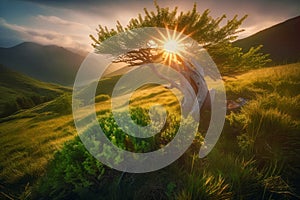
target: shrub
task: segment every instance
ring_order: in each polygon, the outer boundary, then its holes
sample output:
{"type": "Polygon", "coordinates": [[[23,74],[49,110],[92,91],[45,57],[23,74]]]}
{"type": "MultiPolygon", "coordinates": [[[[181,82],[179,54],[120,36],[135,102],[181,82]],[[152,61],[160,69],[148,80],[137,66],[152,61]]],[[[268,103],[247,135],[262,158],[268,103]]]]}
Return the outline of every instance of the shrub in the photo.
{"type": "MultiPolygon", "coordinates": [[[[136,152],[147,152],[155,150],[159,148],[164,145],[168,144],[173,138],[177,132],[179,125],[179,118],[172,114],[167,115],[166,123],[161,132],[152,137],[144,138],[140,138],[134,137],[128,134],[121,129],[116,122],[112,113],[106,114],[108,115],[101,116],[99,122],[102,129],[106,135],[108,139],[117,146],[126,150],[136,152]]],[[[135,124],[139,125],[137,129],[130,126],[131,124],[127,122],[122,123],[129,125],[125,127],[128,131],[135,131],[139,132],[143,131],[143,127],[150,123],[149,110],[147,109],[141,108],[132,108],[130,111],[130,116],[135,124]]],[[[120,120],[124,119],[124,115],[127,113],[120,112],[116,114],[120,120]]],[[[159,130],[156,131],[159,132],[159,130]]]]}
{"type": "Polygon", "coordinates": [[[70,199],[75,198],[77,199],[88,194],[91,191],[95,192],[98,187],[99,189],[99,181],[102,177],[105,171],[104,166],[99,162],[87,151],[78,136],[74,140],[66,143],[62,150],[55,153],[54,158],[48,167],[47,172],[45,176],[38,185],[34,196],[39,197],[55,199],[70,199]]]}

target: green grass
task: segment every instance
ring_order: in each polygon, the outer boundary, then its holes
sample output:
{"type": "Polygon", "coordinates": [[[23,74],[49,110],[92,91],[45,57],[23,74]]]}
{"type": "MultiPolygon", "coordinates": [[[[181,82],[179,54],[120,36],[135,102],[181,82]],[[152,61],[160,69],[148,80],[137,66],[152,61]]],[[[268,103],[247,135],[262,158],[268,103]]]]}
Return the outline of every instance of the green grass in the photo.
{"type": "Polygon", "coordinates": [[[239,75],[227,77],[224,77],[226,84],[226,88],[227,96],[230,98],[244,97],[250,99],[255,99],[258,95],[269,94],[274,92],[282,96],[290,97],[294,97],[299,95],[299,90],[300,86],[299,79],[300,67],[298,62],[294,64],[265,68],[255,70],[239,75]]]}
{"type": "MultiPolygon", "coordinates": [[[[203,137],[199,135],[187,152],[178,160],[169,166],[158,171],[145,174],[124,174],[111,169],[94,160],[82,145],[78,137],[74,140],[76,134],[70,110],[70,97],[66,95],[2,119],[0,123],[1,148],[0,157],[0,188],[6,194],[16,198],[21,195],[28,196],[33,191],[32,198],[41,195],[46,195],[50,197],[71,198],[75,199],[84,197],[113,199],[138,199],[142,197],[146,199],[272,199],[296,199],[300,194],[300,187],[296,184],[299,179],[300,131],[300,102],[300,63],[289,65],[255,70],[242,74],[225,78],[227,98],[234,100],[239,97],[248,98],[248,103],[240,110],[228,114],[222,135],[213,151],[205,159],[198,159],[197,154],[203,137]],[[28,182],[30,187],[25,188],[28,182]]],[[[149,119],[143,110],[147,110],[153,103],[164,102],[168,112],[178,116],[178,104],[173,95],[161,86],[153,86],[139,89],[131,98],[132,108],[141,104],[141,111],[135,110],[134,114],[144,123],[149,119]]],[[[109,128],[114,128],[110,113],[110,99],[108,89],[112,87],[113,79],[107,79],[108,88],[96,98],[96,109],[99,120],[103,119],[108,127],[107,133],[113,133],[109,128]]],[[[116,142],[122,145],[122,138],[116,142]]],[[[170,137],[163,135],[161,139],[170,137]]],[[[114,133],[122,135],[118,131],[114,133]]]]}
{"type": "Polygon", "coordinates": [[[63,143],[74,138],[75,130],[72,117],[70,111],[67,115],[61,108],[61,106],[69,106],[69,110],[71,109],[70,102],[66,105],[65,100],[56,110],[54,109],[60,99],[64,99],[64,97],[62,96],[50,102],[45,103],[35,107],[18,113],[9,117],[1,119],[0,134],[1,138],[0,143],[0,180],[2,189],[9,194],[18,194],[22,193],[26,185],[32,186],[33,183],[45,173],[45,168],[50,160],[52,159],[55,151],[61,148],[63,143]]]}
{"type": "Polygon", "coordinates": [[[59,96],[65,92],[71,92],[70,88],[65,87],[43,82],[37,80],[16,72],[11,71],[0,65],[0,94],[1,92],[0,101],[0,117],[5,117],[10,115],[19,110],[23,109],[27,109],[35,106],[42,103],[53,99],[59,96]]]}

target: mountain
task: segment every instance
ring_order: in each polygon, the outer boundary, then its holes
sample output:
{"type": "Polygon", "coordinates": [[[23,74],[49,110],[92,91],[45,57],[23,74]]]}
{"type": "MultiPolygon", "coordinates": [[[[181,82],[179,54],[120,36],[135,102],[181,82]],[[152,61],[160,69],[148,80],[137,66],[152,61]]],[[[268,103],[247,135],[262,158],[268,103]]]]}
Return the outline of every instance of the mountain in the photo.
{"type": "Polygon", "coordinates": [[[21,109],[25,109],[33,107],[44,102],[49,101],[57,97],[66,92],[71,92],[70,88],[43,82],[39,81],[17,72],[15,72],[1,65],[0,66],[0,117],[5,117],[21,109]]]}
{"type": "Polygon", "coordinates": [[[37,79],[41,80],[41,81],[57,83],[64,85],[71,85],[74,81],[76,74],[77,70],[79,69],[80,65],[84,58],[84,56],[74,53],[66,49],[53,45],[45,46],[35,43],[29,42],[25,42],[10,48],[0,48],[0,63],[12,69],[23,73],[37,79]]]}
{"type": "Polygon", "coordinates": [[[253,46],[257,46],[261,44],[263,45],[261,52],[270,54],[270,58],[273,60],[273,64],[294,63],[300,61],[300,16],[298,16],[261,31],[253,35],[243,39],[235,41],[233,45],[241,47],[246,50],[253,46]]]}

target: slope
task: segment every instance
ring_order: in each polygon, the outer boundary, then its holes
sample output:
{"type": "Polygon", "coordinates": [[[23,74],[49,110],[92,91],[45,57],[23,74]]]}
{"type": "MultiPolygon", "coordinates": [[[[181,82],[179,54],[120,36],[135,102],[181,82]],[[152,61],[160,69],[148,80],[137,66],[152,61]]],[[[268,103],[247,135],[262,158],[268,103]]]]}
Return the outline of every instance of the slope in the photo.
{"type": "Polygon", "coordinates": [[[39,81],[19,73],[12,71],[1,65],[0,66],[0,90],[1,94],[0,99],[0,117],[4,117],[9,115],[21,109],[26,109],[50,100],[51,100],[65,92],[69,92],[72,90],[69,88],[39,81]]]}
{"type": "Polygon", "coordinates": [[[7,66],[11,69],[18,71],[37,79],[47,82],[51,82],[58,83],[64,85],[71,85],[74,81],[75,76],[78,69],[80,65],[84,58],[84,56],[76,54],[64,48],[53,45],[45,46],[38,44],[30,42],[25,42],[10,48],[0,48],[0,64],[7,66]]]}
{"type": "Polygon", "coordinates": [[[261,31],[253,35],[243,39],[237,41],[233,43],[236,46],[242,47],[243,49],[248,50],[252,46],[263,45],[262,52],[265,53],[270,54],[270,58],[273,60],[273,64],[281,64],[298,62],[300,59],[300,37],[299,39],[300,31],[300,16],[293,18],[261,31]]]}

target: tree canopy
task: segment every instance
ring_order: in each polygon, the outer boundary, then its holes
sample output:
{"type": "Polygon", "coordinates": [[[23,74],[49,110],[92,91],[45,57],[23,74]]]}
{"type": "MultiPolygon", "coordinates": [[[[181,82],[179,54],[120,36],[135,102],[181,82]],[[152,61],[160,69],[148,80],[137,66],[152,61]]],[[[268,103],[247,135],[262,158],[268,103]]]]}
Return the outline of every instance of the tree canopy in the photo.
{"type": "MultiPolygon", "coordinates": [[[[178,12],[178,7],[175,7],[172,11],[169,7],[163,8],[161,7],[155,2],[156,11],[150,11],[146,8],[144,8],[144,14],[138,14],[137,18],[132,18],[127,26],[123,27],[118,20],[115,29],[109,29],[100,25],[96,30],[97,32],[97,36],[89,35],[93,41],[92,45],[97,51],[97,47],[105,40],[119,33],[139,28],[148,27],[159,27],[177,31],[189,36],[195,40],[207,50],[221,71],[222,72],[226,72],[234,70],[252,68],[257,68],[262,66],[269,62],[268,55],[259,52],[262,46],[252,47],[247,52],[243,52],[241,48],[233,46],[231,42],[237,39],[237,34],[244,30],[238,28],[248,16],[246,15],[240,18],[237,15],[223,23],[227,15],[223,15],[220,17],[214,18],[210,16],[210,10],[208,9],[201,13],[197,10],[196,2],[191,10],[186,12],[178,12]]],[[[138,52],[130,52],[134,54],[138,52]]]]}

